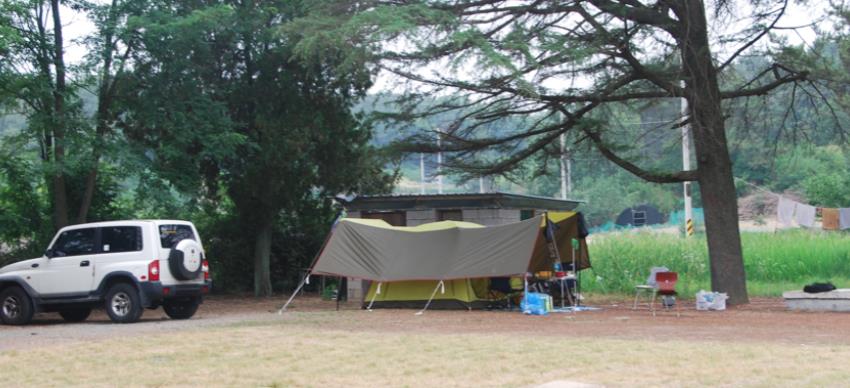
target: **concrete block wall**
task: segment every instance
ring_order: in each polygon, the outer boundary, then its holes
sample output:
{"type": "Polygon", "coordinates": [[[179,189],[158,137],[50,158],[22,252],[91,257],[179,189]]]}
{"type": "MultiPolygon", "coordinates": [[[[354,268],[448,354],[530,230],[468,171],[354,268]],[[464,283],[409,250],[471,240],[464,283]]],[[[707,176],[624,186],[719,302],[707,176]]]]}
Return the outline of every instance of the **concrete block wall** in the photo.
{"type": "Polygon", "coordinates": [[[516,222],[520,221],[520,210],[516,209],[463,209],[463,219],[464,221],[476,223],[487,226],[493,226],[516,222]]]}
{"type": "Polygon", "coordinates": [[[407,226],[417,226],[423,224],[437,221],[437,215],[435,210],[432,209],[428,210],[410,210],[406,212],[406,222],[407,226]]]}

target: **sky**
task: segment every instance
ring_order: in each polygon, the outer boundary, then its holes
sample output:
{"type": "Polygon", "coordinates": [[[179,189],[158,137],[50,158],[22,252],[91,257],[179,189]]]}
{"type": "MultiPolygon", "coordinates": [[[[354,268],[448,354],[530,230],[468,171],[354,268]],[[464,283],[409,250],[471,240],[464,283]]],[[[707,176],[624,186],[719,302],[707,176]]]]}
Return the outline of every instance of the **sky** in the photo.
{"type": "MultiPolygon", "coordinates": [[[[85,14],[65,8],[63,14],[64,33],[66,38],[66,63],[75,64],[82,61],[87,52],[86,47],[80,42],[83,37],[93,32],[94,26],[88,19],[85,14]]],[[[806,25],[817,21],[820,28],[829,28],[828,23],[822,20],[829,2],[825,1],[809,1],[805,4],[798,4],[792,1],[785,15],[777,25],[785,27],[806,25]]],[[[737,7],[727,20],[712,22],[712,32],[716,35],[743,27],[749,20],[748,15],[752,11],[747,7],[737,7]]],[[[793,30],[781,30],[776,33],[785,36],[791,44],[811,44],[818,35],[813,27],[805,27],[793,30]]],[[[398,82],[394,76],[384,73],[379,76],[370,92],[375,93],[394,90],[398,82]]],[[[723,47],[717,48],[720,58],[724,58],[724,51],[733,52],[735,47],[723,47]]],[[[99,3],[105,0],[94,0],[99,3]]],[[[765,44],[766,40],[760,43],[765,44]]],[[[736,2],[740,4],[746,2],[736,2]]]]}

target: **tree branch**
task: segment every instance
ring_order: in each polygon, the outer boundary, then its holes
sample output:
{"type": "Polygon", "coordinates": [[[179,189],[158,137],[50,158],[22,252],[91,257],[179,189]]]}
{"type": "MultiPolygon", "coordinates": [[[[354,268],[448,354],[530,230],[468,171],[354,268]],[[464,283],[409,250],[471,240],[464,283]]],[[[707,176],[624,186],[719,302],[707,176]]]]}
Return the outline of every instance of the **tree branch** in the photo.
{"type": "Polygon", "coordinates": [[[638,177],[650,182],[659,183],[676,183],[690,181],[695,181],[699,178],[696,170],[684,171],[680,171],[672,173],[654,173],[643,169],[633,163],[626,160],[620,157],[612,150],[604,144],[599,134],[589,129],[581,129],[592,141],[594,145],[601,154],[614,163],[638,177]]]}
{"type": "Polygon", "coordinates": [[[723,63],[716,69],[718,73],[722,71],[736,58],[744,51],[753,45],[771,31],[773,30],[780,19],[784,15],[789,1],[785,0],[777,15],[769,26],[764,29],[751,40],[742,46],[737,50],[723,63]]]}

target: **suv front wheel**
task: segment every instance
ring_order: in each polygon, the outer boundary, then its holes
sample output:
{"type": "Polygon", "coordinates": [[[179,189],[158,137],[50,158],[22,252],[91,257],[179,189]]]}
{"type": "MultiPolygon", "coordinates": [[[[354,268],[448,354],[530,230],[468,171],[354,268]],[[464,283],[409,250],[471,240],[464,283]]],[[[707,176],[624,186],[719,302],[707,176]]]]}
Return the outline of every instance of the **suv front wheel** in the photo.
{"type": "Polygon", "coordinates": [[[30,322],[34,313],[34,307],[29,297],[22,288],[15,286],[11,286],[0,292],[0,319],[4,324],[13,325],[24,325],[30,322]]]}
{"type": "Polygon", "coordinates": [[[136,322],[141,318],[143,311],[139,294],[135,287],[126,283],[118,283],[109,288],[105,298],[105,309],[111,320],[116,323],[131,323],[136,322]]]}
{"type": "Polygon", "coordinates": [[[186,300],[178,300],[166,301],[163,305],[163,309],[168,316],[173,319],[188,319],[192,317],[198,309],[200,302],[199,298],[194,298],[186,300]]]}

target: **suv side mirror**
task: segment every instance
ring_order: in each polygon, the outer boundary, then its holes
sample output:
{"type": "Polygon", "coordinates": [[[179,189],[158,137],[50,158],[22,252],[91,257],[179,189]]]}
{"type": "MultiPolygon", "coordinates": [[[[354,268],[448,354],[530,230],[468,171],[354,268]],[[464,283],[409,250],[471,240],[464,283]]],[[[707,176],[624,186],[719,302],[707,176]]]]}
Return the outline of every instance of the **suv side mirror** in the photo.
{"type": "Polygon", "coordinates": [[[50,258],[54,257],[54,253],[53,249],[49,249],[45,250],[44,255],[48,258],[50,258]]]}

